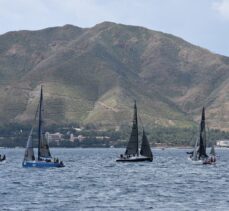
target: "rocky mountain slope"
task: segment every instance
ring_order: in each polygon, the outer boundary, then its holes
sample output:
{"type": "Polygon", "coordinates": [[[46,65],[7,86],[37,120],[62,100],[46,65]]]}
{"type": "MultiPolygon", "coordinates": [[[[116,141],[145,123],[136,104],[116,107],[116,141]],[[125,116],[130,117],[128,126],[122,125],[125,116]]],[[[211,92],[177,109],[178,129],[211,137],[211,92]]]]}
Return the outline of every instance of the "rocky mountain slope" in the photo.
{"type": "Polygon", "coordinates": [[[193,45],[179,38],[172,35],[150,30],[145,28],[105,22],[90,28],[81,28],[70,25],[45,29],[37,31],[27,31],[9,32],[0,36],[0,112],[1,124],[12,122],[22,122],[28,123],[32,121],[38,100],[40,85],[44,85],[46,117],[48,123],[62,124],[74,122],[91,123],[107,127],[116,127],[130,123],[132,118],[133,99],[137,100],[140,116],[145,125],[153,126],[157,125],[183,127],[188,127],[199,121],[202,106],[206,106],[207,118],[209,127],[218,128],[229,130],[229,58],[224,56],[214,54],[207,50],[193,45]]]}

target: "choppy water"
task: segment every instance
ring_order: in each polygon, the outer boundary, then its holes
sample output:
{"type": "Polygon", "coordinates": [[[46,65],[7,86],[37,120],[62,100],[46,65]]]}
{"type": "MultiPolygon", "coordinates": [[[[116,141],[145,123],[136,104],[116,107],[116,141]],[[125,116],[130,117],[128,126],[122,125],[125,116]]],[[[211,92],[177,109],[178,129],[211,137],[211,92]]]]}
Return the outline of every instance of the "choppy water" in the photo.
{"type": "Polygon", "coordinates": [[[154,162],[134,163],[117,163],[113,161],[119,154],[124,152],[124,149],[52,149],[52,154],[64,160],[66,167],[57,169],[25,169],[21,167],[21,161],[24,153],[24,149],[0,149],[1,153],[5,153],[8,157],[6,164],[0,164],[0,210],[65,210],[161,210],[229,210],[229,149],[218,149],[217,151],[220,157],[216,166],[195,166],[190,164],[187,159],[185,154],[186,150],[179,149],[153,150],[155,158],[154,162]]]}

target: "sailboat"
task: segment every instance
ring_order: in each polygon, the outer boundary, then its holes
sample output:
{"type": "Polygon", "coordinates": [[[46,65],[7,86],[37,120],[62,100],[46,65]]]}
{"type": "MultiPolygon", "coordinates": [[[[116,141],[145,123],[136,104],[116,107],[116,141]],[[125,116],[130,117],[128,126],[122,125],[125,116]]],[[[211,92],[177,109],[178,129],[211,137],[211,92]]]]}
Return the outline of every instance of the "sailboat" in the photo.
{"type": "Polygon", "coordinates": [[[44,123],[43,118],[44,109],[43,102],[43,90],[41,85],[40,98],[38,106],[38,109],[35,115],[35,121],[36,123],[37,113],[38,115],[38,155],[36,160],[35,158],[33,146],[33,141],[32,137],[34,128],[34,124],[33,124],[28,138],[25,152],[24,157],[22,164],[23,167],[36,167],[40,168],[47,167],[64,167],[64,166],[63,162],[58,159],[52,159],[52,157],[49,148],[48,141],[47,141],[45,136],[43,127],[44,123]]]}
{"type": "Polygon", "coordinates": [[[206,138],[205,117],[205,109],[203,106],[201,119],[200,126],[200,132],[199,136],[196,140],[195,145],[193,152],[189,153],[191,154],[189,158],[189,160],[191,160],[193,164],[212,164],[213,162],[211,158],[211,157],[208,156],[206,152],[206,146],[207,142],[206,138]]]}
{"type": "Polygon", "coordinates": [[[6,156],[4,154],[2,157],[0,153],[0,162],[2,162],[6,160],[6,156]]]}
{"type": "Polygon", "coordinates": [[[141,150],[139,151],[138,129],[138,122],[137,109],[136,102],[135,100],[134,109],[134,113],[132,129],[130,137],[127,145],[126,150],[124,156],[122,153],[120,156],[116,161],[119,162],[132,162],[151,161],[152,163],[153,159],[153,155],[147,138],[143,127],[143,133],[142,137],[141,150]]]}

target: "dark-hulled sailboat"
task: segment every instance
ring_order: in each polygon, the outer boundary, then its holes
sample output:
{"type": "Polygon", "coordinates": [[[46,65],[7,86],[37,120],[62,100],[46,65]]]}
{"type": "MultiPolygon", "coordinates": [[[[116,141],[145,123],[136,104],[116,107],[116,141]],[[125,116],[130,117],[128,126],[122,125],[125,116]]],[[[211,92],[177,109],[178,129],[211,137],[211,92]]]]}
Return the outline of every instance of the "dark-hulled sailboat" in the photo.
{"type": "Polygon", "coordinates": [[[139,147],[138,128],[138,123],[137,108],[136,103],[135,101],[134,108],[134,113],[132,129],[128,144],[124,155],[121,154],[119,158],[115,161],[120,162],[132,162],[151,161],[152,163],[153,159],[153,156],[147,137],[143,128],[143,134],[142,138],[141,149],[139,153],[139,147]]]}
{"type": "Polygon", "coordinates": [[[43,90],[41,85],[40,98],[38,108],[38,110],[36,113],[35,118],[35,122],[36,120],[37,112],[38,112],[38,156],[36,161],[33,148],[32,133],[33,135],[34,124],[32,127],[29,135],[25,152],[24,159],[22,165],[24,167],[36,167],[40,168],[47,167],[64,167],[64,166],[63,162],[56,159],[53,160],[49,149],[48,141],[47,141],[44,133],[43,124],[44,124],[43,117],[44,110],[43,103],[43,90]]]}
{"type": "Polygon", "coordinates": [[[194,149],[189,158],[193,163],[194,164],[211,164],[215,162],[215,160],[213,161],[211,156],[209,157],[206,152],[207,141],[206,137],[205,114],[205,109],[203,106],[201,119],[200,126],[200,131],[199,138],[197,138],[194,149]]]}
{"type": "Polygon", "coordinates": [[[0,153],[0,162],[4,162],[6,160],[6,156],[4,154],[3,157],[0,153]]]}

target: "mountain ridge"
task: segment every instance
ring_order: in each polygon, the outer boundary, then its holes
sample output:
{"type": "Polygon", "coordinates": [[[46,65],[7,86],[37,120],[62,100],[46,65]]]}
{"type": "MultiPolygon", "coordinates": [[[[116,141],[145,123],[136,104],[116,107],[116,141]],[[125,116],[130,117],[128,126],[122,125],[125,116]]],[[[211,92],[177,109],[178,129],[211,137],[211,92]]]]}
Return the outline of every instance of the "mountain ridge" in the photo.
{"type": "Polygon", "coordinates": [[[27,31],[9,32],[0,36],[0,103],[0,116],[3,122],[31,122],[33,118],[39,93],[39,86],[43,83],[47,111],[46,113],[48,124],[78,122],[85,124],[91,123],[107,127],[117,127],[123,124],[129,124],[132,118],[132,109],[133,99],[137,100],[140,114],[146,125],[154,126],[190,127],[200,119],[200,112],[203,105],[207,107],[207,117],[210,127],[229,130],[229,99],[228,95],[229,85],[229,58],[211,52],[194,45],[172,35],[147,29],[142,27],[117,24],[110,22],[104,22],[89,28],[82,28],[71,25],[66,25],[62,27],[54,27],[36,31],[27,31]]]}

